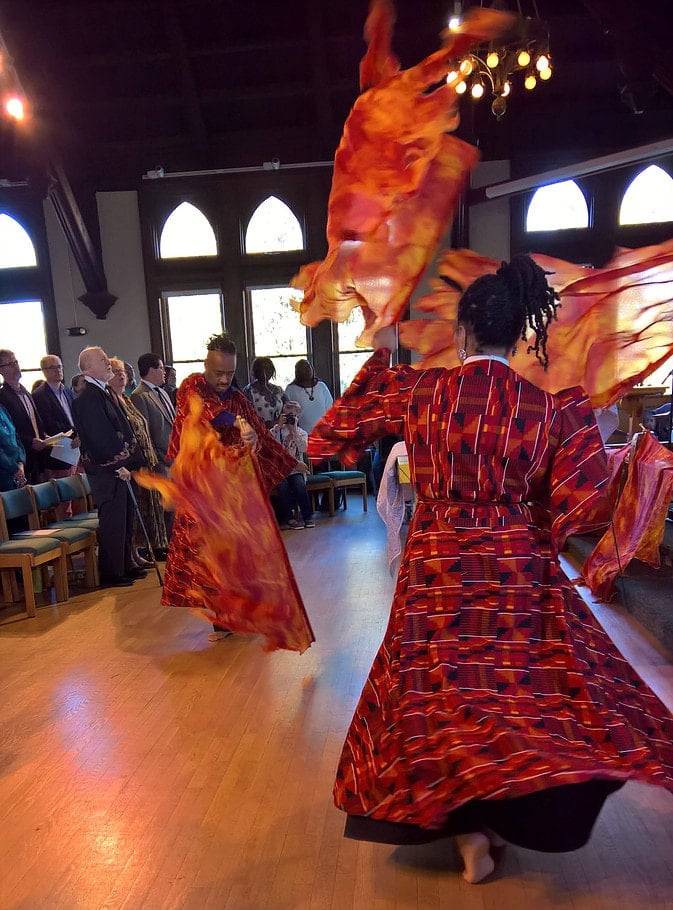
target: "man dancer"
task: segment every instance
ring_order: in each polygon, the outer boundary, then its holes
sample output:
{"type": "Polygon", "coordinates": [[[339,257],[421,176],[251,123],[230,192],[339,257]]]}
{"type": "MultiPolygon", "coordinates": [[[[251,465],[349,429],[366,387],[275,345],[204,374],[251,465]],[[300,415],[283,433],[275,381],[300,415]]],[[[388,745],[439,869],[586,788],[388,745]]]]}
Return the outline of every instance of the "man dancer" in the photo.
{"type": "MultiPolygon", "coordinates": [[[[235,445],[241,441],[253,447],[265,486],[268,492],[298,465],[297,460],[271,436],[252,405],[244,395],[232,387],[236,369],[236,346],[227,333],[211,337],[208,343],[203,373],[189,375],[179,387],[177,395],[177,411],[167,455],[172,461],[179,452],[181,435],[190,396],[200,396],[203,406],[203,418],[211,423],[225,445],[235,445]]],[[[167,560],[162,597],[162,603],[167,606],[196,607],[188,592],[207,585],[209,581],[198,574],[197,546],[194,540],[194,522],[182,513],[177,512],[167,560]]],[[[222,639],[231,633],[215,625],[210,640],[222,639]]]]}
{"type": "Polygon", "coordinates": [[[113,377],[109,358],[99,346],[83,349],[79,358],[79,368],[86,378],[86,386],[73,401],[72,409],[77,431],[81,441],[82,462],[88,476],[99,515],[99,565],[101,586],[120,587],[132,585],[135,579],[147,576],[146,572],[134,566],[132,556],[133,504],[126,481],[131,479],[130,471],[141,467],[144,462],[131,427],[121,407],[105,384],[113,377]]]}

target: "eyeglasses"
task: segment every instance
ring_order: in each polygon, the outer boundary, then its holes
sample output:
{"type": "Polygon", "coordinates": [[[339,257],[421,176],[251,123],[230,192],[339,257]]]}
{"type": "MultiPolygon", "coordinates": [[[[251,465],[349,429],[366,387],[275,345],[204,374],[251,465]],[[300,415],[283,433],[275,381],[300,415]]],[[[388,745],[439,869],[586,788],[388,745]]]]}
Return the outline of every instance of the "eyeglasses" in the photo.
{"type": "Polygon", "coordinates": [[[54,365],[46,366],[42,369],[47,370],[59,370],[63,369],[62,364],[57,364],[59,365],[54,365]]]}
{"type": "Polygon", "coordinates": [[[8,366],[19,366],[18,360],[14,359],[16,360],[9,361],[0,365],[0,369],[8,366]]]}

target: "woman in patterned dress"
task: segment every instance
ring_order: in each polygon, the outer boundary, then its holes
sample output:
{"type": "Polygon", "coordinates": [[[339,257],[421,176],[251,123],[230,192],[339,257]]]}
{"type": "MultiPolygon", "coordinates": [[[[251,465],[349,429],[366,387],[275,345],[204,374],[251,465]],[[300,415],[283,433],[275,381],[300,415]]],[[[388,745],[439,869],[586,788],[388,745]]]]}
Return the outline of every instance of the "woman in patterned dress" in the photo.
{"type": "MultiPolygon", "coordinates": [[[[114,393],[130,424],[149,470],[154,472],[158,465],[158,459],[149,432],[148,426],[144,416],[124,393],[128,380],[128,374],[124,362],[117,358],[110,358],[113,374],[108,386],[114,393]]],[[[133,485],[139,509],[154,551],[168,550],[169,543],[165,524],[164,511],[160,495],[157,491],[133,485]]],[[[152,565],[151,561],[146,560],[139,555],[139,549],[148,546],[137,516],[134,516],[133,545],[133,559],[140,568],[152,565]]]]}
{"type": "Polygon", "coordinates": [[[275,366],[269,357],[258,357],[253,360],[251,368],[252,381],[243,389],[243,393],[252,403],[257,413],[268,429],[275,425],[282,411],[283,405],[287,398],[281,387],[274,384],[270,381],[276,376],[275,366]]]}
{"type": "Polygon", "coordinates": [[[579,387],[551,395],[511,371],[506,356],[531,328],[535,337],[530,349],[545,367],[547,329],[557,305],[542,270],[525,256],[474,282],[461,297],[455,335],[461,366],[417,371],[408,366],[388,367],[395,332],[379,331],[377,349],[345,394],[314,429],[309,441],[309,457],[317,459],[337,453],[349,463],[367,445],[384,434],[404,433],[417,501],[398,577],[388,627],[361,696],[345,742],[335,781],[335,803],[348,814],[346,836],[388,843],[419,843],[454,834],[465,865],[464,878],[475,883],[494,871],[493,848],[504,840],[531,849],[555,852],[574,850],[586,843],[606,797],[630,778],[673,789],[673,718],[616,649],[562,571],[557,556],[569,534],[585,525],[600,504],[607,474],[605,454],[589,401],[579,387]]]}

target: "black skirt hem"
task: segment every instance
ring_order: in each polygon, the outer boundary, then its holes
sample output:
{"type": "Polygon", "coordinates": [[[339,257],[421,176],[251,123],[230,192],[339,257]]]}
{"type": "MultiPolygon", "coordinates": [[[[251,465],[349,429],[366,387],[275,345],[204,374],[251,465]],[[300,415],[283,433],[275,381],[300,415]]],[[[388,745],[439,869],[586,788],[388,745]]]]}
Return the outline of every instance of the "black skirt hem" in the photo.
{"type": "Polygon", "coordinates": [[[607,797],[622,786],[625,781],[594,779],[580,783],[561,785],[518,797],[499,800],[474,800],[451,812],[441,828],[429,829],[412,824],[379,820],[363,816],[348,815],[344,833],[347,838],[394,845],[413,845],[429,843],[442,838],[489,829],[510,843],[526,849],[552,853],[575,851],[586,844],[607,797]]]}

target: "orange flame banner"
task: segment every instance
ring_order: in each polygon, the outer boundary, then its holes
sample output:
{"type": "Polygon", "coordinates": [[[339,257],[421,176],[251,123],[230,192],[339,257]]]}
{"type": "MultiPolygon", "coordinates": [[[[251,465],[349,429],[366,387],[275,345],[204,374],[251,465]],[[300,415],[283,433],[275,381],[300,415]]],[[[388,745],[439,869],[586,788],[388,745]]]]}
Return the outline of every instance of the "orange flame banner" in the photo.
{"type": "Polygon", "coordinates": [[[297,303],[303,325],[316,326],[322,319],[345,321],[355,306],[362,307],[366,328],[357,343],[366,346],[377,329],[399,321],[418,282],[454,212],[461,189],[479,156],[475,148],[447,134],[458,126],[458,94],[446,80],[451,60],[460,57],[472,46],[494,38],[512,23],[512,15],[481,8],[470,10],[458,33],[446,33],[446,46],[412,68],[401,71],[389,48],[394,14],[389,0],[374,0],[364,32],[369,46],[361,65],[362,92],[347,119],[335,158],[327,227],[328,253],[324,261],[305,266],[291,282],[293,287],[304,291],[303,301],[297,303]]]}
{"type": "MultiPolygon", "coordinates": [[[[166,503],[177,508],[176,532],[181,520],[189,523],[195,561],[189,568],[194,583],[188,593],[197,611],[212,621],[235,632],[261,634],[266,638],[264,650],[286,649],[304,652],[315,639],[254,457],[247,446],[225,446],[208,422],[201,419],[202,403],[198,395],[189,398],[189,412],[183,426],[179,451],[171,469],[171,479],[141,471],[134,477],[140,485],[160,492],[166,503]]],[[[168,572],[172,555],[169,551],[168,572]]]]}
{"type": "Polygon", "coordinates": [[[614,527],[607,530],[586,561],[582,571],[583,578],[595,596],[608,602],[615,594],[614,582],[619,573],[632,559],[637,558],[655,568],[660,566],[659,546],[663,537],[668,508],[673,494],[673,453],[660,444],[650,432],[637,435],[637,444],[624,446],[613,457],[616,469],[611,470],[609,496],[612,501],[617,500],[613,521],[614,527]],[[628,472],[624,486],[620,494],[621,468],[629,454],[628,472]]]}
{"type": "MultiPolygon", "coordinates": [[[[557,321],[550,326],[548,343],[549,367],[546,373],[533,356],[527,355],[525,343],[520,344],[518,353],[510,358],[511,365],[518,373],[545,390],[552,392],[579,385],[585,389],[595,407],[604,407],[616,401],[660,366],[673,354],[673,239],[658,245],[634,250],[621,250],[601,269],[591,269],[539,254],[532,254],[532,258],[550,274],[547,281],[560,293],[561,305],[557,321]]],[[[400,323],[400,339],[402,344],[422,355],[423,360],[415,365],[420,368],[435,366],[453,367],[459,365],[452,334],[460,293],[441,279],[433,279],[433,292],[417,301],[418,311],[431,314],[432,318],[400,323]]],[[[501,262],[464,250],[448,250],[439,259],[438,273],[464,289],[481,274],[496,271],[501,262]]]]}

